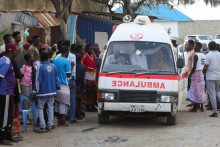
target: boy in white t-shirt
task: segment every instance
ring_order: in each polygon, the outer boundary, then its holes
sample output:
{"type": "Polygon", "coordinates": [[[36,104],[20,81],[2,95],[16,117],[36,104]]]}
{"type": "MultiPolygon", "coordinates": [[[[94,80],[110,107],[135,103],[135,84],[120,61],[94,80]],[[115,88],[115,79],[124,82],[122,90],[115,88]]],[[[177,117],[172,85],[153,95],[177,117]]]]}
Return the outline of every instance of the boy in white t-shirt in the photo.
{"type": "Polygon", "coordinates": [[[202,72],[202,71],[204,67],[205,59],[205,55],[202,53],[200,53],[201,47],[202,49],[202,44],[198,42],[195,45],[194,50],[195,54],[192,59],[192,69],[190,73],[189,77],[191,80],[191,85],[188,94],[188,100],[192,102],[194,105],[194,107],[189,111],[191,112],[195,112],[199,109],[200,105],[201,103],[202,105],[201,109],[203,112],[203,105],[206,101],[205,90],[205,85],[204,76],[202,72]]]}

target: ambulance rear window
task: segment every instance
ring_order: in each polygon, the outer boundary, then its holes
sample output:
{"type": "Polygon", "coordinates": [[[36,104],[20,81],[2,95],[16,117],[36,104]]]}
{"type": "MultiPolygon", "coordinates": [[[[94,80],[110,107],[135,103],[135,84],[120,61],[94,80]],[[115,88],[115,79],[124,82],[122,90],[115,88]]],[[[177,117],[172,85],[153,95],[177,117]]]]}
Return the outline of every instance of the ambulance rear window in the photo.
{"type": "Polygon", "coordinates": [[[136,74],[140,73],[159,74],[175,74],[175,67],[174,60],[170,44],[151,42],[147,42],[131,41],[127,42],[121,41],[123,42],[111,42],[107,50],[107,53],[105,57],[103,66],[102,71],[107,73],[111,72],[115,73],[119,72],[136,74]]]}

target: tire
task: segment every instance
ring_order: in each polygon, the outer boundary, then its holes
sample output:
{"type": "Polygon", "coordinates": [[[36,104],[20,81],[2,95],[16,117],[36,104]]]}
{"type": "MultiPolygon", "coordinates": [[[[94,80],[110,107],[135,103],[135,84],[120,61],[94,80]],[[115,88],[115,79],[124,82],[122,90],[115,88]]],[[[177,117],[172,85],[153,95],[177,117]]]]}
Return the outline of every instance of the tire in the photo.
{"type": "Polygon", "coordinates": [[[102,113],[98,114],[98,120],[99,124],[107,124],[109,121],[109,116],[108,112],[100,112],[102,113]]]}
{"type": "Polygon", "coordinates": [[[172,116],[170,112],[167,116],[167,125],[176,125],[177,124],[176,117],[176,113],[175,116],[172,116]]]}

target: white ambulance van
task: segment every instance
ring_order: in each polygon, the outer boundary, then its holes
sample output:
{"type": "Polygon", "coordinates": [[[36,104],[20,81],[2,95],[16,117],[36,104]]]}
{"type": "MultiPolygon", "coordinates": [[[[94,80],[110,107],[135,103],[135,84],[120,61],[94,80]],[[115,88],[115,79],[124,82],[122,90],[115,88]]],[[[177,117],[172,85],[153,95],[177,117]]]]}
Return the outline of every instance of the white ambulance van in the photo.
{"type": "Polygon", "coordinates": [[[109,115],[125,114],[129,113],[138,114],[152,113],[158,116],[163,116],[167,117],[167,125],[176,125],[176,113],[180,108],[182,99],[187,98],[187,78],[188,74],[182,58],[179,58],[175,61],[172,49],[173,48],[169,37],[164,27],[158,24],[151,23],[148,16],[137,16],[133,22],[124,23],[119,25],[116,29],[108,42],[106,51],[101,66],[98,85],[98,119],[100,124],[109,123],[109,115]]]}

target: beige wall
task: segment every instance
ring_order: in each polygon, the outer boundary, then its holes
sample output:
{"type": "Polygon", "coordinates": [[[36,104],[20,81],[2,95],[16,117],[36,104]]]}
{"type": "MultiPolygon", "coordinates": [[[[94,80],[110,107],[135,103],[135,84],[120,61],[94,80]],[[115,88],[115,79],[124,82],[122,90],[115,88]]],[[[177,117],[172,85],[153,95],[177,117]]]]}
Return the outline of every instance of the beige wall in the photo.
{"type": "Polygon", "coordinates": [[[185,37],[188,35],[208,35],[215,36],[215,35],[220,33],[220,20],[197,20],[193,22],[178,22],[178,28],[179,36],[178,40],[179,42],[183,42],[185,37]]]}
{"type": "MultiPolygon", "coordinates": [[[[0,0],[0,10],[6,10],[23,9],[30,9],[41,10],[45,10],[55,12],[54,8],[50,0],[0,0]]],[[[72,6],[72,11],[76,12],[89,11],[106,11],[107,9],[102,4],[98,4],[90,0],[74,0],[72,6]]]]}

